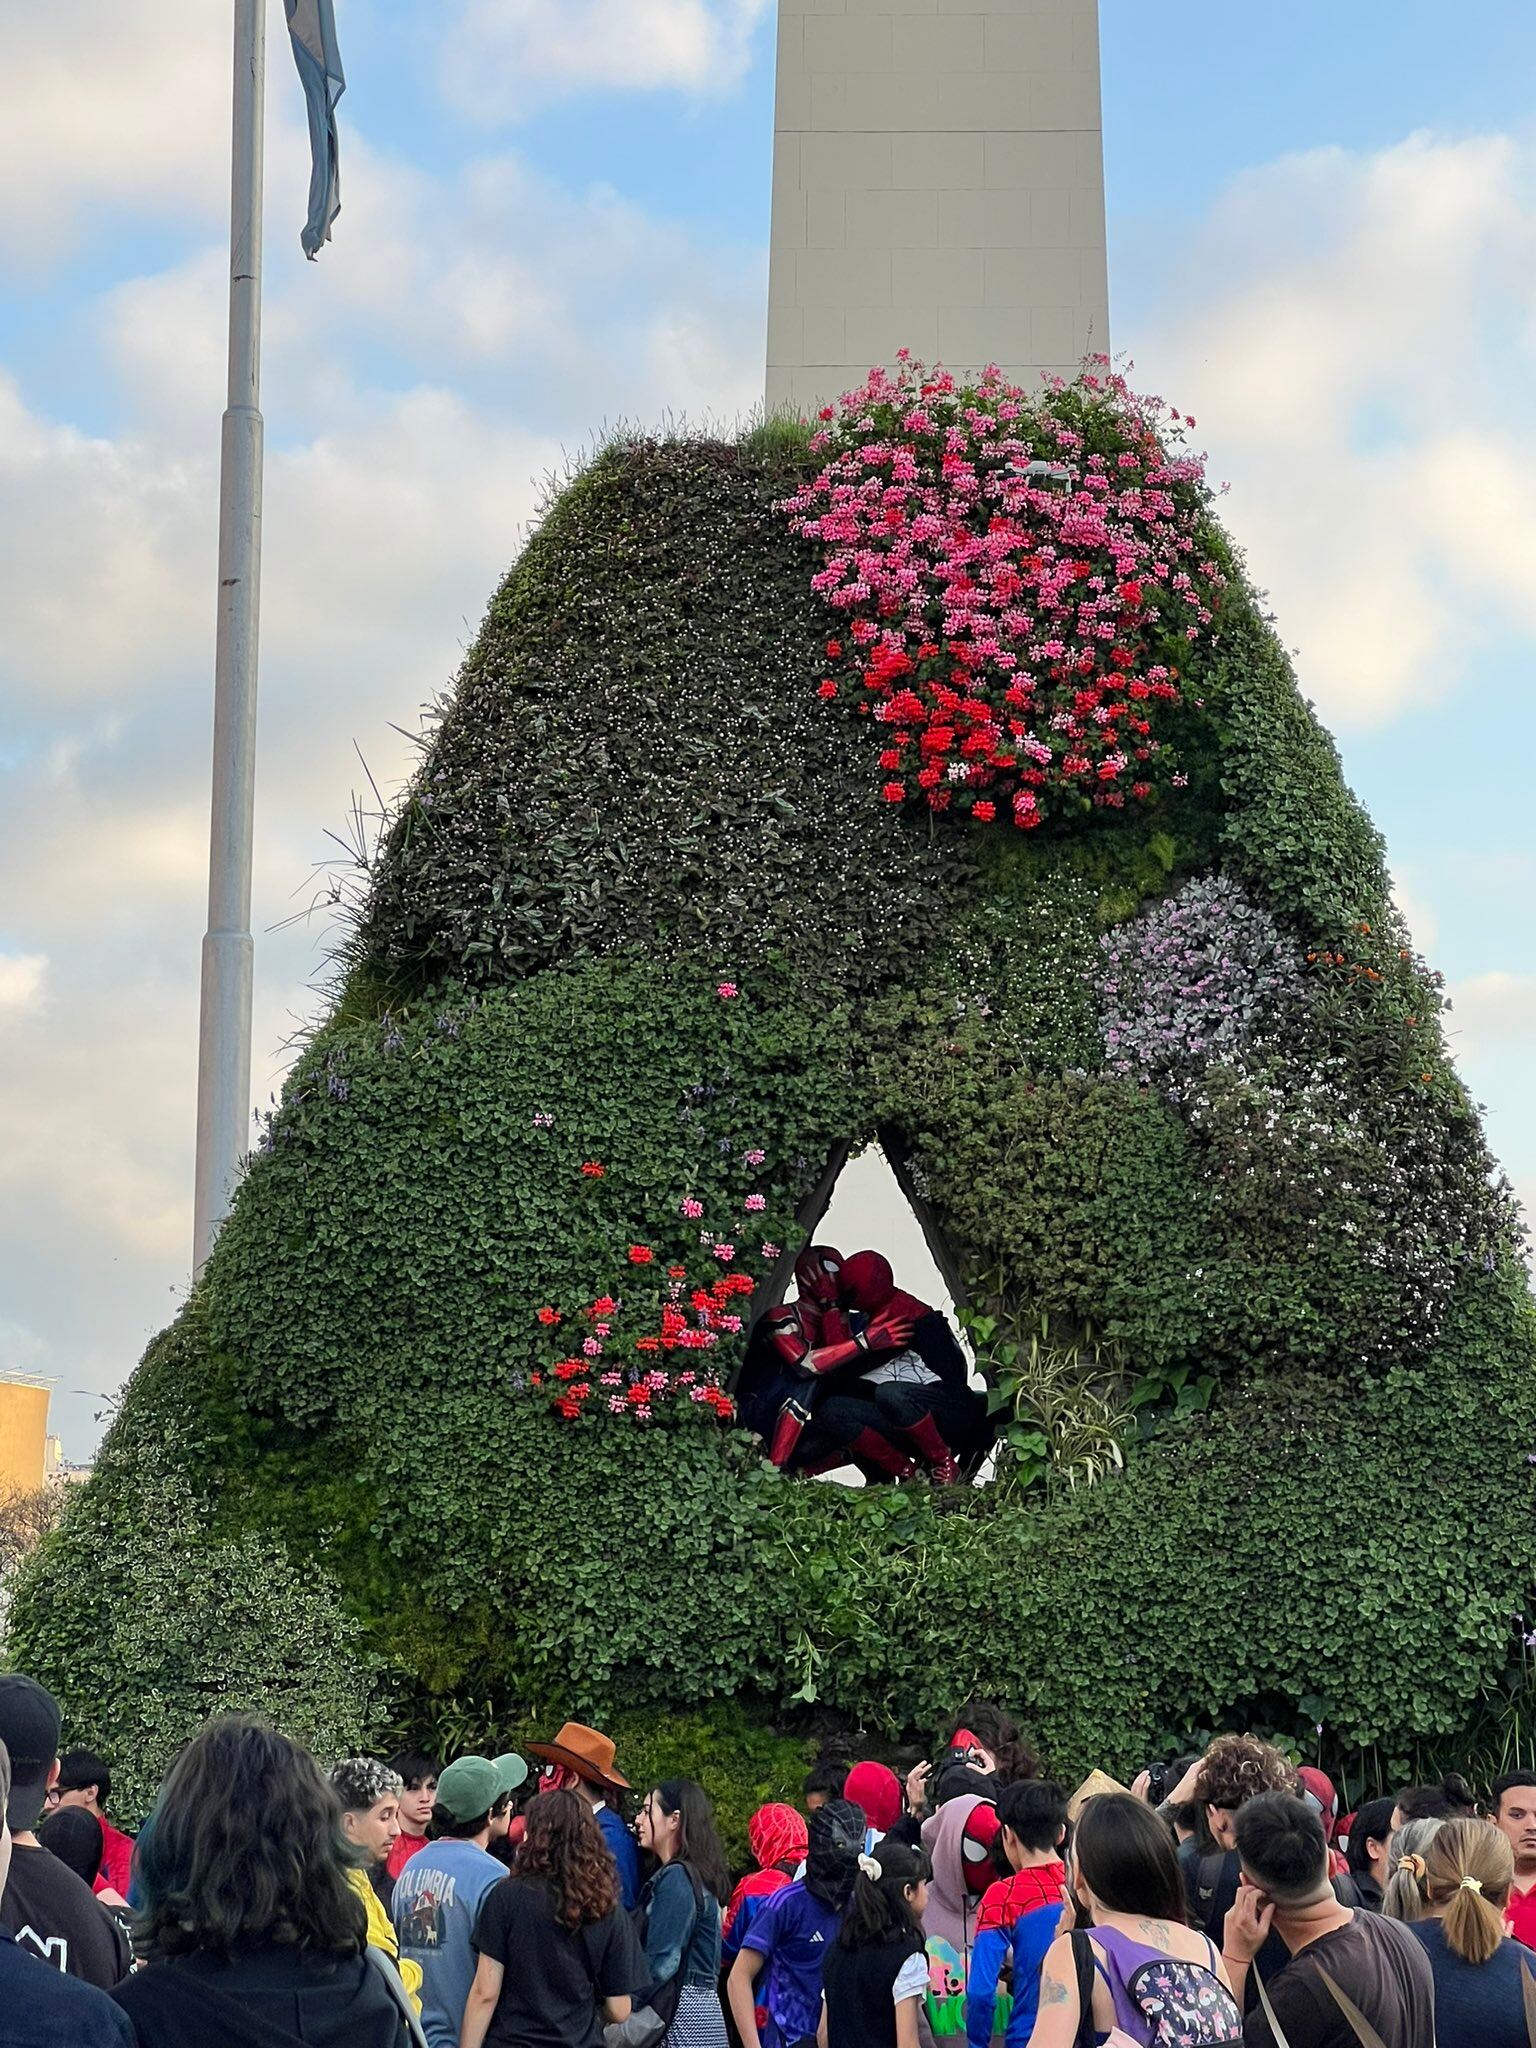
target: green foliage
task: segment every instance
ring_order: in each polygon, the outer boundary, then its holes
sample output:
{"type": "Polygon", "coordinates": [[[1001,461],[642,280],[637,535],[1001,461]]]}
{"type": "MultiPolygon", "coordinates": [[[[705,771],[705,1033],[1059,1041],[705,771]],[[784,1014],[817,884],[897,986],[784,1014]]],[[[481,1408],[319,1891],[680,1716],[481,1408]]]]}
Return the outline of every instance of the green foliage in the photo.
{"type": "Polygon", "coordinates": [[[779,954],[818,980],[867,986],[904,954],[921,949],[965,865],[958,843],[885,815],[863,731],[824,716],[805,678],[815,675],[825,631],[806,595],[813,560],[772,507],[787,478],[761,437],[741,448],[713,442],[639,443],[609,450],[560,498],[497,594],[419,776],[386,840],[356,950],[405,987],[448,971],[478,984],[643,941],[653,954],[695,953],[707,964],[736,973],[779,954]],[[878,860],[829,863],[826,848],[878,843],[878,860]]]}
{"type": "Polygon", "coordinates": [[[328,1754],[401,1724],[454,1737],[576,1715],[617,1721],[634,1775],[696,1763],[736,1829],[764,1791],[790,1789],[804,1746],[771,1724],[793,1702],[887,1733],[930,1728],[971,1689],[1015,1703],[1057,1765],[1134,1769],[1156,1742],[1228,1719],[1404,1755],[1477,1722],[1507,1733],[1512,1615],[1528,1609],[1536,1337],[1475,1115],[1446,1057],[1434,980],[1409,953],[1390,907],[1380,847],[1242,581],[1186,673],[1188,788],[1158,816],[1013,835],[890,815],[856,723],[815,700],[826,625],[808,588],[813,564],[773,509],[802,454],[772,423],[742,441],[615,445],[562,493],[499,591],[379,857],[336,1009],[296,1067],[197,1291],[135,1375],[94,1477],[20,1575],[11,1650],[61,1693],[72,1739],[98,1740],[144,1799],[169,1746],[218,1703],[262,1704],[328,1754]],[[779,1479],[744,1437],[686,1409],[653,1424],[550,1413],[536,1310],[622,1292],[628,1243],[699,1256],[681,1199],[739,1211],[744,1152],[761,1148],[751,1249],[770,1295],[763,1241],[792,1249],[829,1154],[880,1132],[900,1151],[992,1332],[1024,1483],[978,1491],[804,1486],[779,1479]],[[1208,1067],[1161,1091],[1105,1069],[1100,938],[1106,928],[1215,870],[1238,877],[1304,963],[1307,999],[1270,1062],[1208,1067]]]}

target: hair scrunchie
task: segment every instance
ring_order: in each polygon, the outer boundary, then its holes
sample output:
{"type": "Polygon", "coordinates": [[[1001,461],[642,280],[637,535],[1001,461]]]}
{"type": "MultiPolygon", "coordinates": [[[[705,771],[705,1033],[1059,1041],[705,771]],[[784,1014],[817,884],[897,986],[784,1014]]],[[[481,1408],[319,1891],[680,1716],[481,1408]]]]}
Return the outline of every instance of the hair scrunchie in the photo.
{"type": "Polygon", "coordinates": [[[1424,1858],[1420,1855],[1409,1853],[1400,1858],[1398,1869],[1407,1870],[1417,1884],[1423,1885],[1426,1879],[1427,1867],[1424,1858]]]}
{"type": "Polygon", "coordinates": [[[883,1872],[880,1862],[872,1855],[861,1853],[858,1858],[858,1868],[861,1873],[872,1881],[877,1882],[881,1879],[883,1872]]]}
{"type": "Polygon", "coordinates": [[[1469,1889],[1481,1895],[1483,1891],[1483,1885],[1481,1880],[1470,1874],[1466,1874],[1460,1880],[1460,1888],[1469,1889]]]}

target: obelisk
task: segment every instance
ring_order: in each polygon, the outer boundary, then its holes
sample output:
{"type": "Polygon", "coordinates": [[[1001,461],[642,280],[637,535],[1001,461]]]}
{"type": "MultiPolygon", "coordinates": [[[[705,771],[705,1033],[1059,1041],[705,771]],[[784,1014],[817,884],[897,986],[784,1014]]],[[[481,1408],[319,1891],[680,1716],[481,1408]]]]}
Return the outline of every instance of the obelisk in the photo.
{"type": "Polygon", "coordinates": [[[890,364],[900,346],[960,374],[995,362],[1027,386],[1044,370],[1073,375],[1086,352],[1109,352],[1108,303],[1097,0],[779,0],[766,396],[769,408],[812,409],[863,380],[873,363],[890,364]]]}

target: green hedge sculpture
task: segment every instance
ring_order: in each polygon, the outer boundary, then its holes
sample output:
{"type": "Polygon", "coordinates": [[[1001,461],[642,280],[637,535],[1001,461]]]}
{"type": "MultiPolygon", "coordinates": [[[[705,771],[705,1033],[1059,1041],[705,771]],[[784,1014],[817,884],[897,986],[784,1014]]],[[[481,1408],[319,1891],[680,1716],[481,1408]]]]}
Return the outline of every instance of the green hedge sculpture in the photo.
{"type": "MultiPolygon", "coordinates": [[[[91,1479],[21,1579],[8,1654],[60,1695],[69,1736],[112,1757],[126,1813],[142,1812],[174,1747],[214,1708],[259,1705],[329,1755],[410,1726],[465,1743],[479,1720],[618,1716],[696,1752],[722,1712],[762,1729],[808,1701],[888,1740],[925,1729],[974,1690],[1007,1700],[1056,1767],[1134,1770],[1155,1745],[1225,1721],[1402,1757],[1416,1739],[1459,1738],[1518,1675],[1531,1580],[1536,1334],[1513,1218],[1442,1040],[1436,979],[1410,953],[1371,829],[1227,540],[1202,509],[1203,542],[1231,578],[1214,630],[1187,658],[1178,800],[1013,833],[884,801],[867,722],[817,698],[829,621],[781,502],[817,465],[801,434],[761,431],[736,442],[688,437],[611,445],[561,490],[499,590],[377,856],[329,1016],[295,1065],[199,1286],[138,1367],[91,1479]],[[814,1220],[803,1206],[840,1150],[881,1138],[920,1198],[964,1285],[1005,1433],[995,1482],[972,1489],[826,1487],[781,1478],[752,1439],[681,1393],[642,1421],[602,1397],[565,1416],[551,1365],[586,1305],[639,1283],[628,1246],[689,1267],[729,1217],[761,1303],[814,1220]],[[1194,1051],[1165,1020],[1167,946],[1206,949],[1233,1010],[1194,1051]]],[[[785,1790],[806,1749],[763,1735],[739,1798],[785,1790]]],[[[745,1336],[727,1332],[699,1366],[728,1380],[745,1336]]]]}

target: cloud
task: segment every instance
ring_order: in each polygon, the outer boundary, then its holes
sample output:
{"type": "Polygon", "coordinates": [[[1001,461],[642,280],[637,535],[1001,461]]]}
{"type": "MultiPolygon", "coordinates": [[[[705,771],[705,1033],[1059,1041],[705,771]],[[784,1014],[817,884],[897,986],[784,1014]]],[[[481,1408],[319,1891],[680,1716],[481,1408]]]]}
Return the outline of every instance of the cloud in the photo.
{"type": "MultiPolygon", "coordinates": [[[[95,418],[117,416],[111,431],[86,433],[0,369],[0,901],[6,905],[1,977],[0,1296],[15,1323],[36,1334],[73,1455],[89,1449],[100,1403],[68,1389],[116,1386],[179,1300],[189,1272],[199,944],[205,916],[219,414],[223,403],[225,265],[217,243],[81,299],[74,326],[90,358],[95,418]]],[[[448,684],[554,473],[606,417],[745,411],[761,386],[761,252],[703,243],[609,190],[570,191],[505,152],[438,177],[348,134],[347,214],[318,266],[269,235],[264,402],[268,425],[253,925],[257,943],[254,1099],[280,1086],[294,1033],[317,1008],[328,920],[285,925],[322,886],[314,878],[368,766],[388,796],[415,758],[399,727],[448,684]]],[[[305,151],[270,161],[269,219],[300,218],[305,151]]]]}
{"type": "Polygon", "coordinates": [[[47,966],[46,956],[39,954],[17,955],[0,952],[0,1019],[35,1008],[41,1000],[47,966]]]}
{"type": "Polygon", "coordinates": [[[1458,981],[1448,991],[1452,1007],[1454,1028],[1480,1052],[1524,1044],[1536,1054],[1536,974],[1490,971],[1458,981]]]}
{"type": "Polygon", "coordinates": [[[446,40],[444,79],[452,98],[483,120],[502,121],[524,117],[553,97],[585,91],[648,91],[670,89],[712,97],[734,88],[747,68],[755,31],[768,12],[770,0],[467,0],[446,40]]]}
{"type": "Polygon", "coordinates": [[[17,5],[0,9],[0,75],[5,81],[5,117],[0,126],[0,251],[31,265],[52,261],[77,234],[84,210],[152,205],[195,219],[215,218],[228,207],[227,181],[209,180],[208,165],[227,158],[230,85],[229,13],[202,0],[157,0],[153,6],[124,7],[119,0],[48,0],[47,6],[17,5]]]}
{"type": "Polygon", "coordinates": [[[1331,723],[1365,729],[1451,697],[1502,634],[1536,635],[1536,416],[1524,360],[1536,328],[1536,145],[1501,134],[1455,140],[1419,135],[1372,155],[1328,148],[1284,160],[1238,179],[1168,281],[1165,312],[1135,339],[1139,369],[1178,399],[1198,391],[1200,437],[1234,487],[1228,514],[1298,656],[1302,682],[1331,723]]]}

